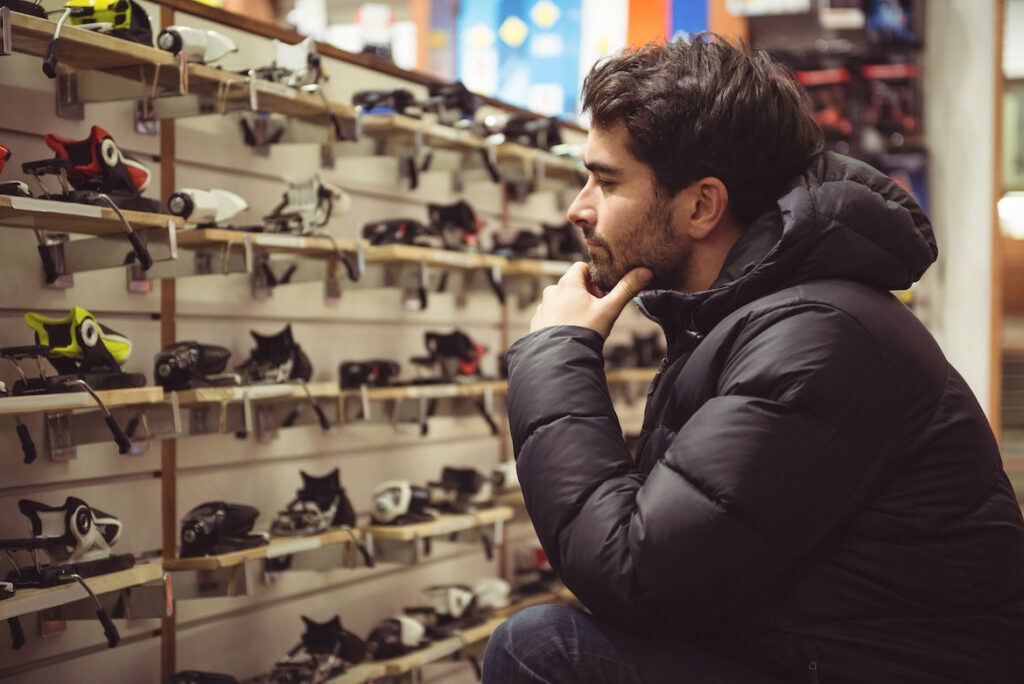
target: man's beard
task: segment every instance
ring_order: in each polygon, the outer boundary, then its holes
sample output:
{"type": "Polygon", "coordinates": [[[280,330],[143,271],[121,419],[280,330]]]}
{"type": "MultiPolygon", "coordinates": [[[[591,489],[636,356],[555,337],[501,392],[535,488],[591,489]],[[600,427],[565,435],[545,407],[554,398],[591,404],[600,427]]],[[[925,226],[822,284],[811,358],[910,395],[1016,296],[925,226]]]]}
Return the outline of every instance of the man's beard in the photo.
{"type": "Polygon", "coordinates": [[[584,229],[586,242],[601,249],[589,253],[589,271],[591,283],[607,294],[632,269],[642,266],[652,269],[654,276],[647,289],[676,288],[674,274],[688,269],[689,248],[680,255],[674,242],[679,240],[672,227],[673,215],[671,204],[667,195],[661,192],[656,192],[643,217],[622,236],[614,253],[608,242],[592,229],[584,229]]]}

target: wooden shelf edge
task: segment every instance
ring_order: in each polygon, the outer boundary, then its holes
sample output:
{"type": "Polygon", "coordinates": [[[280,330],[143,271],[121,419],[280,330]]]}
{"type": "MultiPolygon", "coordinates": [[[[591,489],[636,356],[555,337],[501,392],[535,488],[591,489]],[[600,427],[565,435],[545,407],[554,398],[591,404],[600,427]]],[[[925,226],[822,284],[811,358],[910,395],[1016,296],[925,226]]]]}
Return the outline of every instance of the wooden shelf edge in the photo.
{"type": "MultiPolygon", "coordinates": [[[[0,195],[0,226],[9,228],[24,229],[54,230],[54,216],[60,217],[60,231],[97,236],[125,234],[124,227],[114,211],[109,207],[51,200],[0,195]]],[[[177,232],[184,227],[184,221],[178,216],[129,210],[122,210],[122,214],[134,229],[141,232],[152,228],[161,229],[173,224],[177,232]]]]}
{"type": "MultiPolygon", "coordinates": [[[[59,411],[70,411],[80,409],[95,409],[99,406],[87,392],[68,392],[6,397],[0,397],[0,415],[22,414],[59,411]]],[[[98,391],[97,394],[108,408],[138,405],[158,404],[164,401],[164,393],[162,387],[152,386],[98,391]]]]}
{"type": "Polygon", "coordinates": [[[447,534],[469,530],[493,524],[500,520],[505,522],[514,516],[514,509],[503,504],[494,507],[480,510],[474,513],[460,514],[441,514],[436,520],[420,523],[393,526],[383,525],[369,525],[361,528],[365,533],[370,534],[376,539],[400,541],[413,541],[418,538],[441,536],[447,534]]]}
{"type": "MultiPolygon", "coordinates": [[[[248,560],[260,560],[310,551],[337,544],[351,543],[352,537],[347,530],[335,529],[317,535],[282,537],[271,537],[269,543],[265,545],[214,556],[206,556],[187,558],[180,558],[164,561],[164,569],[169,572],[212,570],[237,566],[248,560]]],[[[357,527],[352,530],[356,538],[361,540],[363,536],[361,529],[357,527]]]]}
{"type": "MultiPolygon", "coordinates": [[[[0,620],[32,613],[88,598],[88,594],[76,581],[48,588],[17,590],[15,596],[0,602],[0,620]]],[[[97,596],[119,590],[152,582],[163,578],[164,571],[159,563],[139,563],[127,570],[86,578],[85,582],[97,596]]]]}

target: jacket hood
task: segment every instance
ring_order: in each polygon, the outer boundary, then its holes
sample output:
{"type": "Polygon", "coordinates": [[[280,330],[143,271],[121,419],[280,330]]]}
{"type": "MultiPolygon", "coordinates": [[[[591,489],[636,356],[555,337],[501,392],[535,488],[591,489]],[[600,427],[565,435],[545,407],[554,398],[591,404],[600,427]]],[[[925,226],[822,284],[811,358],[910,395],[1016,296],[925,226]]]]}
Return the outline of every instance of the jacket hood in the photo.
{"type": "Polygon", "coordinates": [[[846,279],[889,290],[909,288],[937,258],[937,246],[929,220],[915,200],[892,179],[863,162],[829,152],[813,156],[804,172],[789,183],[775,204],[747,228],[727,256],[720,275],[708,290],[692,293],[659,290],[644,292],[638,297],[641,310],[662,325],[671,340],[674,332],[690,330],[704,334],[731,312],[753,300],[792,285],[819,279],[846,279]]]}

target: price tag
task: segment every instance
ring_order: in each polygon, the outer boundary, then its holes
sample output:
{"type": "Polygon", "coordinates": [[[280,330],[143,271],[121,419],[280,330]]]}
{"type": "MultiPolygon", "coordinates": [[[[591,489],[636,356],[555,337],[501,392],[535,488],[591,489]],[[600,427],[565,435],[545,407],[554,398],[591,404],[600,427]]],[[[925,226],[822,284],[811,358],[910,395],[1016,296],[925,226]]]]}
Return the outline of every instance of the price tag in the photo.
{"type": "Polygon", "coordinates": [[[18,210],[55,213],[88,217],[93,218],[102,218],[102,207],[69,202],[60,202],[53,200],[44,200],[32,198],[10,197],[11,207],[18,210]]]}
{"type": "Polygon", "coordinates": [[[476,267],[477,263],[475,255],[462,253],[449,250],[434,250],[432,257],[436,262],[468,268],[476,267]]]}
{"type": "Polygon", "coordinates": [[[439,385],[437,386],[423,386],[419,387],[415,386],[407,388],[407,396],[412,399],[447,397],[458,396],[458,388],[454,385],[439,385]]]}
{"type": "Polygon", "coordinates": [[[295,249],[304,249],[308,246],[306,238],[300,236],[284,235],[276,235],[262,234],[254,236],[254,243],[259,246],[272,247],[283,247],[295,249]]]}
{"type": "Polygon", "coordinates": [[[567,271],[570,264],[564,262],[554,261],[542,261],[540,265],[540,273],[544,275],[548,275],[561,277],[567,271]]]}
{"type": "Polygon", "coordinates": [[[321,539],[316,536],[272,545],[267,547],[267,558],[273,558],[300,552],[312,550],[321,547],[321,539]]]}

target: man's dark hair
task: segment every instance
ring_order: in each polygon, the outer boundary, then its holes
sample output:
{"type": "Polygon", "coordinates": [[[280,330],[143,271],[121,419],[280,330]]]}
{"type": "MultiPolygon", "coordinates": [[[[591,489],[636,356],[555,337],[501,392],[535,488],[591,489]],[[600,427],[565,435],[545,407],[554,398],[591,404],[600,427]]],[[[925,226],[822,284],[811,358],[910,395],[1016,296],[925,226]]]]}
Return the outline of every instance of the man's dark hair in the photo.
{"type": "Polygon", "coordinates": [[[583,110],[591,113],[593,126],[608,130],[621,121],[629,134],[628,149],[636,159],[652,167],[657,183],[671,196],[700,178],[712,176],[721,180],[728,190],[731,216],[744,228],[769,206],[792,177],[801,172],[809,158],[823,148],[823,135],[808,108],[802,89],[780,65],[764,52],[742,44],[736,48],[716,34],[703,33],[690,42],[682,38],[662,45],[653,44],[621,52],[595,66],[585,80],[582,88],[583,110]]]}

